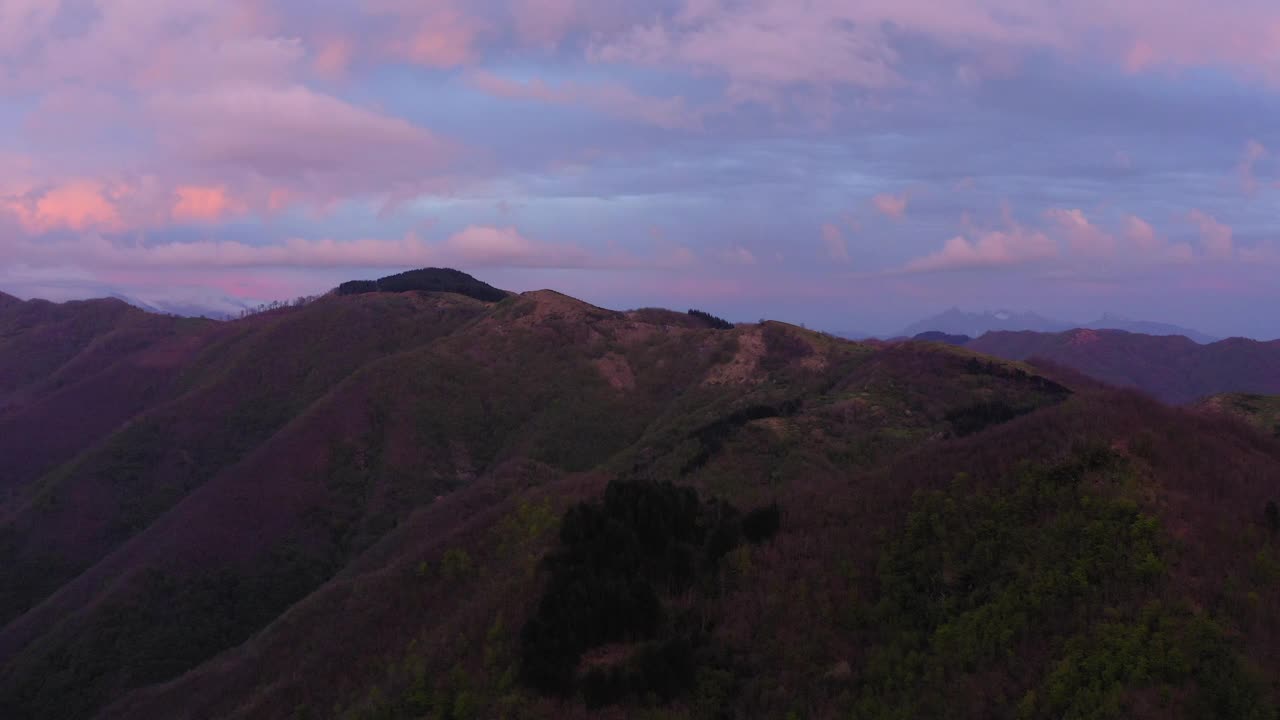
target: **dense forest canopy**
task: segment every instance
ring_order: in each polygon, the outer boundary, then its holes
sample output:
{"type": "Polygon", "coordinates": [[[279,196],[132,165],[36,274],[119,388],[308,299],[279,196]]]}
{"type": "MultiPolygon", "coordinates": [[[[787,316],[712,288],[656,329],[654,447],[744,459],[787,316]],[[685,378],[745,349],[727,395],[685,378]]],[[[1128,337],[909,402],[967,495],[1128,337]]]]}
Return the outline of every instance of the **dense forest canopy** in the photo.
{"type": "Polygon", "coordinates": [[[444,268],[425,268],[401,273],[373,280],[356,280],[343,283],[334,291],[339,295],[353,295],[380,292],[398,293],[419,291],[428,292],[449,292],[463,295],[487,302],[497,302],[507,297],[509,293],[482,282],[468,274],[454,269],[444,268]]]}

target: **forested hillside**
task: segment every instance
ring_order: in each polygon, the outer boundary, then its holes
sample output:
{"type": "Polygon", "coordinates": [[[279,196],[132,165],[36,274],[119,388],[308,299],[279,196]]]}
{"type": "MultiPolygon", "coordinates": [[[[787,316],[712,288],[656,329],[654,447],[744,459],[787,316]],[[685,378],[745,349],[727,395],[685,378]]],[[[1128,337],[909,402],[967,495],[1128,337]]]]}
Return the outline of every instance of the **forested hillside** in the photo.
{"type": "Polygon", "coordinates": [[[701,312],[603,310],[558,293],[453,292],[377,286],[224,323],[159,318],[106,302],[57,306],[0,298],[0,426],[28,432],[24,442],[0,442],[0,716],[7,718],[473,718],[650,717],[1275,718],[1280,692],[1280,527],[1280,439],[1223,413],[1179,409],[1067,373],[933,342],[853,343],[777,322],[735,325],[701,312]],[[85,418],[62,436],[55,421],[78,403],[85,418]],[[127,404],[109,393],[141,387],[127,404]]]}

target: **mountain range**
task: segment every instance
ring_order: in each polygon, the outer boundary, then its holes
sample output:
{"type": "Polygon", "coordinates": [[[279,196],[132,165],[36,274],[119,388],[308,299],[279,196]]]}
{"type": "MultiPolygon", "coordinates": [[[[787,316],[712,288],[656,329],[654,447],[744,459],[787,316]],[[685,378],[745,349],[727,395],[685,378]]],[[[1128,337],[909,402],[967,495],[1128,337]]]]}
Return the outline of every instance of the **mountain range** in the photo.
{"type": "Polygon", "coordinates": [[[992,332],[969,342],[964,346],[979,352],[1013,360],[1036,358],[1065,366],[1115,386],[1137,388],[1169,403],[1186,404],[1213,395],[1237,392],[1280,394],[1280,341],[1261,342],[1242,338],[1199,344],[1183,336],[1152,336],[1113,330],[1076,329],[1064,333],[992,332]]]}
{"type": "Polygon", "coordinates": [[[1191,329],[1168,324],[1130,319],[1116,314],[1107,313],[1095,321],[1087,323],[1072,323],[1044,317],[1034,313],[1023,313],[1008,311],[989,311],[981,313],[966,312],[954,307],[944,312],[911,325],[899,333],[900,337],[913,337],[926,332],[940,332],[952,335],[963,335],[978,337],[989,332],[1024,331],[1055,333],[1077,328],[1121,330],[1133,333],[1162,336],[1183,336],[1202,344],[1214,342],[1218,339],[1191,329]]]}
{"type": "MultiPolygon", "coordinates": [[[[0,295],[0,718],[536,718],[641,717],[1274,718],[1280,701],[1280,527],[1280,442],[1269,429],[1270,398],[1176,408],[1056,363],[1014,360],[937,342],[852,342],[778,322],[732,325],[702,312],[603,309],[550,290],[511,294],[454,271],[431,269],[351,284],[317,299],[226,322],[155,315],[114,299],[55,304],[0,295]]],[[[999,351],[1029,357],[1072,342],[1070,332],[1042,342],[1012,334],[999,351]]],[[[1231,371],[1273,359],[1254,347],[1231,371]]],[[[1231,342],[1211,357],[1236,358],[1231,342]]]]}

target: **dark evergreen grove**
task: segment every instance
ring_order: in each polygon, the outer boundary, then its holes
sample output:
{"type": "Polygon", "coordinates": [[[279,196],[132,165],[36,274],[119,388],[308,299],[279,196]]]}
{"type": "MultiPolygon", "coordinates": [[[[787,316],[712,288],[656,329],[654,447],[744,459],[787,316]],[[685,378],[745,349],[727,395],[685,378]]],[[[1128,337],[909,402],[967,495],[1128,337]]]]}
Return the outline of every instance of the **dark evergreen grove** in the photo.
{"type": "Polygon", "coordinates": [[[580,690],[589,704],[597,706],[651,693],[668,701],[691,690],[697,664],[713,652],[699,617],[699,602],[715,594],[715,579],[721,559],[744,539],[760,543],[777,533],[781,512],[776,503],[744,517],[728,502],[701,499],[696,490],[666,482],[611,481],[602,502],[577,504],[563,516],[559,545],[545,563],[549,579],[534,616],[526,623],[521,635],[524,682],[539,691],[564,695],[580,690]],[[580,671],[584,656],[595,649],[624,642],[631,645],[620,660],[609,658],[580,671]],[[694,597],[692,606],[675,608],[669,599],[678,596],[694,597]]]}
{"type": "Polygon", "coordinates": [[[487,302],[498,302],[507,297],[507,293],[479,280],[464,272],[447,268],[427,268],[400,273],[375,280],[356,280],[343,283],[335,291],[337,295],[355,295],[379,292],[397,293],[418,291],[429,292],[449,292],[463,295],[487,302]]]}
{"type": "Polygon", "coordinates": [[[708,326],[713,329],[726,330],[734,329],[735,325],[722,318],[700,310],[694,309],[689,309],[687,314],[702,321],[708,326]]]}

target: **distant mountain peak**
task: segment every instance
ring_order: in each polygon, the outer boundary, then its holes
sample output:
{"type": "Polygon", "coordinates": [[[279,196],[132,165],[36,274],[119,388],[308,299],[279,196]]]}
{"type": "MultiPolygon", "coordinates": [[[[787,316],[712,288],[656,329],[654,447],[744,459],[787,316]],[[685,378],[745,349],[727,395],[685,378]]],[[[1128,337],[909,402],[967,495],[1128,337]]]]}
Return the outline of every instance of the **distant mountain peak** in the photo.
{"type": "Polygon", "coordinates": [[[68,302],[77,302],[98,304],[104,306],[124,307],[133,310],[143,310],[140,307],[124,298],[112,295],[107,297],[87,299],[83,300],[73,300],[68,302]]]}
{"type": "Polygon", "coordinates": [[[947,311],[909,326],[900,334],[911,338],[924,333],[936,332],[954,336],[966,335],[972,337],[978,337],[990,331],[1020,331],[1057,332],[1069,329],[1070,324],[1042,317],[1034,313],[1022,313],[1006,309],[990,310],[979,313],[964,311],[958,308],[953,308],[947,311]]]}

